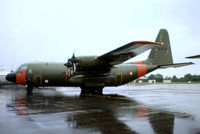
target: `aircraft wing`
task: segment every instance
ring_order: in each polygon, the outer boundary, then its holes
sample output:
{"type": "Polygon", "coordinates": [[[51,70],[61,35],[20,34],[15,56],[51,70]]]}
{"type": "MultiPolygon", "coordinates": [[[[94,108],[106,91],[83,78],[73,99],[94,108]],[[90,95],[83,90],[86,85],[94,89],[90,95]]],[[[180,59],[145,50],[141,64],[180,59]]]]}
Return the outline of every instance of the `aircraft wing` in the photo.
{"type": "Polygon", "coordinates": [[[171,67],[178,68],[176,67],[181,67],[194,64],[195,63],[190,62],[187,62],[183,63],[179,63],[173,64],[163,65],[159,65],[159,68],[163,69],[171,67]]]}
{"type": "Polygon", "coordinates": [[[88,74],[88,72],[91,72],[92,75],[94,71],[99,70],[103,72],[100,74],[104,74],[109,71],[110,67],[114,65],[120,64],[142,53],[147,50],[157,46],[164,45],[164,43],[163,42],[159,42],[141,41],[135,41],[130,43],[129,43],[112,51],[102,55],[98,57],[94,56],[88,56],[75,57],[74,53],[72,57],[73,58],[68,59],[68,62],[63,65],[67,66],[69,69],[70,67],[74,70],[81,72],[84,72],[88,74]]]}
{"type": "Polygon", "coordinates": [[[104,63],[105,64],[113,66],[112,65],[120,64],[140,54],[147,50],[152,48],[158,45],[164,45],[164,43],[162,42],[158,42],[142,41],[136,41],[129,43],[112,51],[98,57],[98,59],[104,63]]]}

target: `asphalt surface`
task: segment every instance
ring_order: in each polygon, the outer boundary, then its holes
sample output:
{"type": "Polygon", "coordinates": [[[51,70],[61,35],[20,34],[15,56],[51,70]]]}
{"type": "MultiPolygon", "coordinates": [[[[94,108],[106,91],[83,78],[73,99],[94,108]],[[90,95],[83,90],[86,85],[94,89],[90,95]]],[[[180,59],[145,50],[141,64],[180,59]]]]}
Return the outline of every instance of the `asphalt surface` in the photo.
{"type": "Polygon", "coordinates": [[[183,85],[168,84],[164,85],[156,85],[134,86],[123,86],[115,88],[104,88],[104,96],[79,96],[80,90],[79,88],[58,88],[36,89],[35,88],[32,96],[27,96],[26,94],[25,87],[11,86],[7,86],[0,89],[0,134],[42,134],[46,133],[51,134],[119,134],[185,134],[200,134],[200,85],[196,84],[183,85]]]}

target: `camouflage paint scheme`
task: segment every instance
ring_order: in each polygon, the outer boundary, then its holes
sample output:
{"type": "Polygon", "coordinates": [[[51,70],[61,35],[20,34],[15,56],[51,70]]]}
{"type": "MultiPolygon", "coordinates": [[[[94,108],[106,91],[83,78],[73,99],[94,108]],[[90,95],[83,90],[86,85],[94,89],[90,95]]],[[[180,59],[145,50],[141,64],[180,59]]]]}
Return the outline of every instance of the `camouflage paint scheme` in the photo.
{"type": "Polygon", "coordinates": [[[135,63],[131,64],[119,65],[114,66],[106,76],[79,76],[82,74],[78,72],[73,72],[71,69],[64,66],[64,63],[31,63],[29,64],[25,64],[19,67],[18,73],[17,74],[16,83],[19,84],[24,85],[28,85],[30,84],[36,86],[75,86],[79,87],[83,85],[84,84],[93,84],[98,85],[103,83],[104,86],[117,86],[125,84],[146,74],[156,69],[158,67],[154,65],[139,64],[135,63]],[[25,67],[27,69],[19,69],[25,67]],[[26,74],[27,75],[22,75],[22,74],[26,74]],[[80,77],[75,77],[78,76],[80,77]]]}
{"type": "Polygon", "coordinates": [[[31,92],[33,86],[39,87],[40,86],[70,86],[81,87],[81,93],[83,94],[87,93],[96,94],[102,94],[102,89],[106,86],[117,86],[122,85],[127,83],[159,68],[178,67],[188,65],[193,63],[187,63],[173,64],[171,49],[169,40],[169,36],[167,30],[161,29],[157,37],[155,42],[144,41],[140,41],[132,42],[128,44],[116,49],[101,56],[92,56],[76,57],[73,55],[71,59],[69,59],[67,63],[32,63],[21,65],[14,74],[7,75],[7,79],[18,84],[24,85],[28,85],[27,90],[29,92],[31,92]],[[142,53],[148,49],[152,49],[147,60],[130,63],[122,63],[142,53]]]}

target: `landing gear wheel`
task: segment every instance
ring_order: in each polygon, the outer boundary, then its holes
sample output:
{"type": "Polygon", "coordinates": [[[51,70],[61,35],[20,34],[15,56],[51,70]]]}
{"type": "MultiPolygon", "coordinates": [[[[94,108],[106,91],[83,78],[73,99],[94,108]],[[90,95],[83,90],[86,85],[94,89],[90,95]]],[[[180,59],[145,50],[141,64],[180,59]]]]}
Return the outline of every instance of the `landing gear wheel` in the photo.
{"type": "Polygon", "coordinates": [[[83,86],[81,88],[81,95],[85,95],[86,93],[86,88],[87,87],[83,86]]]}
{"type": "Polygon", "coordinates": [[[88,87],[82,86],[81,89],[81,95],[91,94],[92,95],[103,95],[103,87],[88,87]]]}
{"type": "Polygon", "coordinates": [[[28,85],[26,89],[27,91],[27,95],[32,95],[33,86],[29,85],[28,85]]]}
{"type": "Polygon", "coordinates": [[[97,95],[103,95],[103,91],[102,93],[103,89],[104,88],[95,88],[92,90],[92,94],[97,95]]]}

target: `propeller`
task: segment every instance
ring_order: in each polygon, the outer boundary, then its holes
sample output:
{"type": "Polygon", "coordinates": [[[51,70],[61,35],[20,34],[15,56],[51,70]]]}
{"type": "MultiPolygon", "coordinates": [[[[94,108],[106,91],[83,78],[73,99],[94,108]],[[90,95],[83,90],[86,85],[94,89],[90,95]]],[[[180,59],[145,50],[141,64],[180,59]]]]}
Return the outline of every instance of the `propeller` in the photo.
{"type": "Polygon", "coordinates": [[[68,58],[68,62],[64,64],[66,67],[71,68],[74,70],[72,71],[76,71],[76,62],[77,64],[75,54],[74,52],[72,56],[69,60],[68,58]]]}

